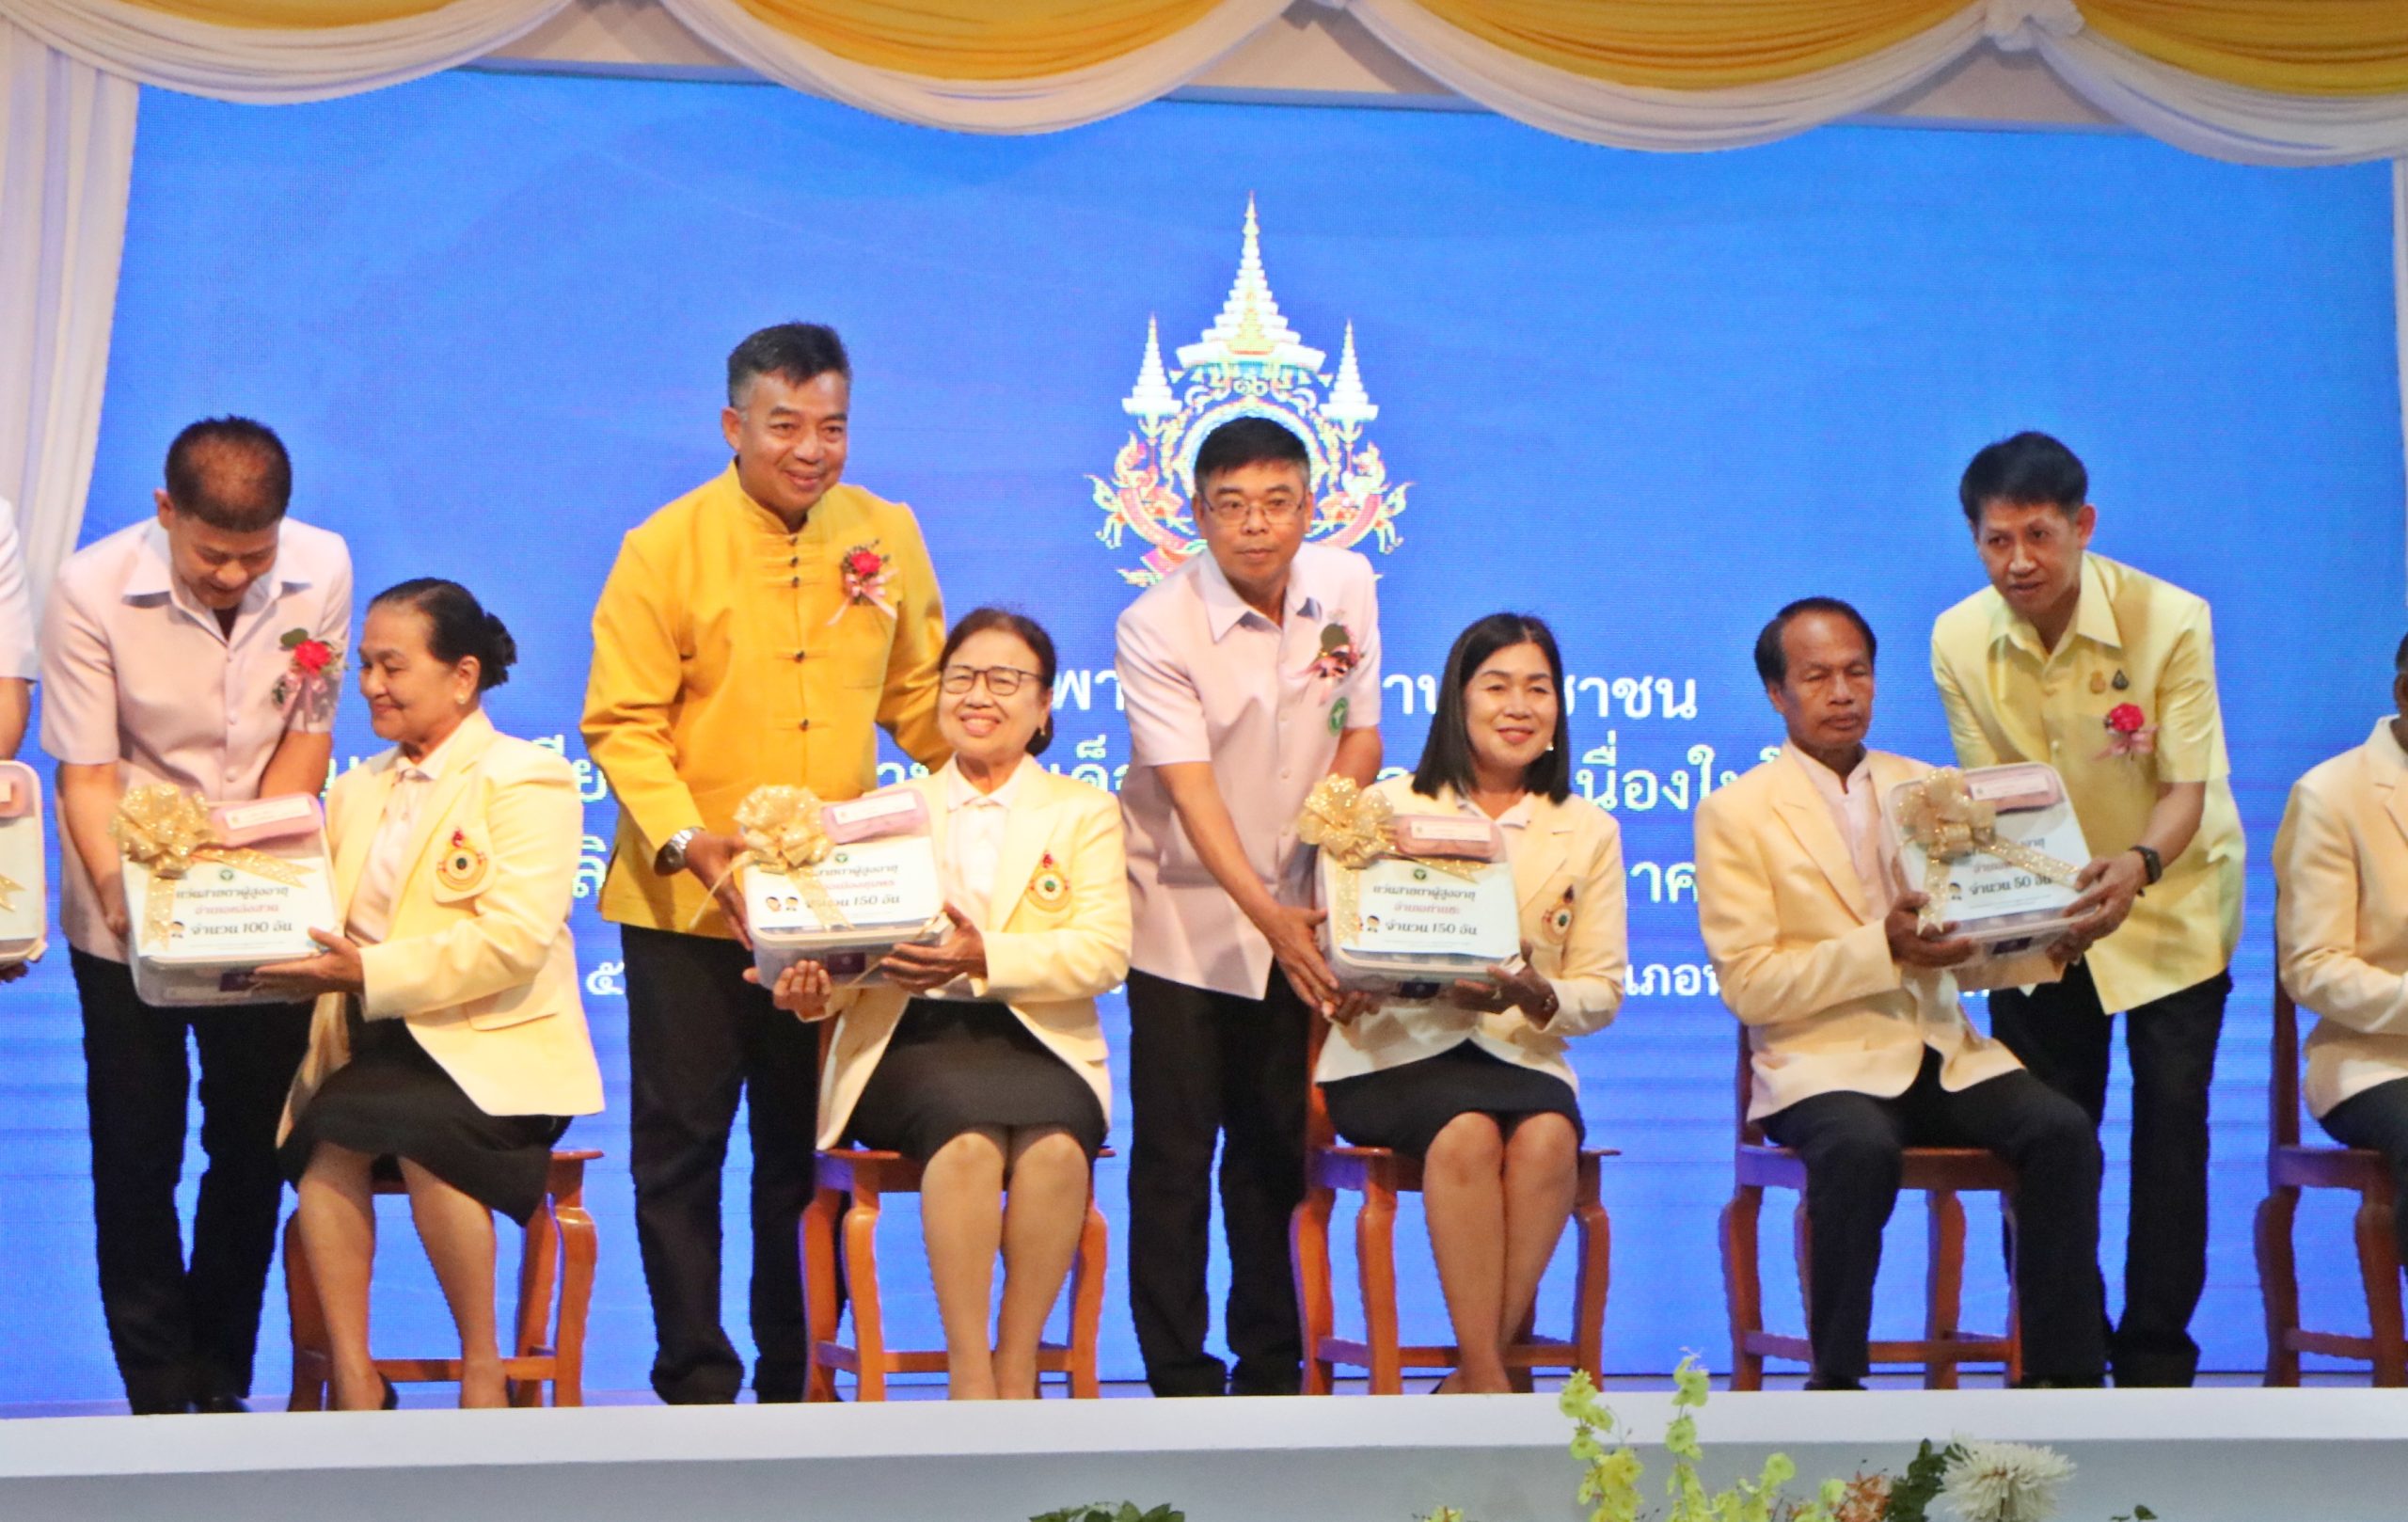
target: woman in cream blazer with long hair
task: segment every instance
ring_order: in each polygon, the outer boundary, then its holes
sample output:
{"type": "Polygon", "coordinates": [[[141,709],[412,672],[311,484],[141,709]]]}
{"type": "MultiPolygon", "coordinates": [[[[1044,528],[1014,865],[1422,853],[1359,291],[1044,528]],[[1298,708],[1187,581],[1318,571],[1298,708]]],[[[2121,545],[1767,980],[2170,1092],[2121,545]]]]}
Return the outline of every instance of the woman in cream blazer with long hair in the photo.
{"type": "Polygon", "coordinates": [[[557,753],[497,733],[482,710],[482,693],[503,681],[516,652],[507,630],[458,584],[427,579],[389,588],[370,604],[356,653],[374,731],[395,747],[341,777],[329,797],[328,834],[343,931],[312,930],[323,955],[261,969],[261,984],[318,997],[309,1051],[288,1101],[279,1153],[299,1192],[298,1223],[324,1306],[338,1410],[395,1404],[369,1353],[369,1292],[374,1246],[372,1169],[380,1157],[397,1160],[420,1233],[462,1336],[462,1407],[507,1403],[495,1324],[495,1210],[523,1225],[542,1203],[551,1149],[574,1116],[602,1109],[601,1079],[587,1031],[568,920],[582,829],[574,771],[557,753]]]}
{"type": "Polygon", "coordinates": [[[1049,771],[1032,758],[1049,737],[1055,651],[1041,626],[1017,614],[981,608],[956,625],[942,652],[938,725],[954,757],[941,771],[911,783],[926,802],[954,927],[939,943],[900,947],[880,965],[887,985],[832,995],[825,968],[804,961],[783,973],[773,991],[780,1005],[808,1018],[839,1015],[820,1089],[821,1146],[851,1138],[922,1161],[921,1216],[948,1355],[949,1391],[955,1399],[1035,1397],[1038,1338],[1074,1257],[1111,1104],[1107,1055],[1094,1000],[1125,978],[1132,935],[1119,808],[1110,793],[1049,771]],[[990,1344],[988,1325],[995,1260],[1001,1250],[1006,1281],[990,1344]]]}
{"type": "Polygon", "coordinates": [[[1569,733],[1561,705],[1562,663],[1552,632],[1536,617],[1499,613],[1477,621],[1457,639],[1449,656],[1427,740],[1415,774],[1377,785],[1397,815],[1467,813],[1501,826],[1522,918],[1523,957],[1427,1002],[1381,1005],[1356,994],[1342,1002],[1316,1069],[1334,1125],[1351,1143],[1387,1148],[1424,1159],[1423,1195],[1431,1242],[1462,1361],[1441,1390],[1498,1393],[1510,1387],[1501,1352],[1528,1311],[1575,1201],[1582,1123],[1565,1042],[1609,1023],[1623,998],[1627,958],[1624,870],[1617,825],[1608,814],[1569,792],[1569,733]]]}

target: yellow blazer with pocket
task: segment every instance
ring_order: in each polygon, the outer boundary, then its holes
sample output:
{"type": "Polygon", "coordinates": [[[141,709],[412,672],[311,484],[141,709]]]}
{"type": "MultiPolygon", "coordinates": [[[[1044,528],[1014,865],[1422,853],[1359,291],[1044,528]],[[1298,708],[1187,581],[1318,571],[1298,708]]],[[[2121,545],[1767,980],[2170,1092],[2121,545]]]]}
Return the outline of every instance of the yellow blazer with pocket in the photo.
{"type": "MultiPolygon", "coordinates": [[[[398,1020],[481,1109],[492,1115],[580,1116],[603,1109],[602,1080],[587,1029],[568,919],[582,834],[581,809],[573,770],[561,755],[500,734],[477,711],[457,731],[414,825],[394,895],[389,933],[382,943],[362,947],[365,1019],[398,1020]]],[[[338,911],[346,918],[394,781],[398,751],[388,751],[346,771],[328,797],[328,830],[338,911]]],[[[314,1007],[309,1047],[287,1102],[285,1130],[330,1072],[349,1059],[344,995],[329,994],[314,1007]]]]}
{"type": "MultiPolygon", "coordinates": [[[[1072,1068],[1096,1094],[1108,1125],[1112,1105],[1107,1053],[1094,1000],[1124,981],[1133,938],[1121,817],[1113,795],[1030,762],[1016,784],[983,926],[988,975],[971,985],[974,996],[1005,1003],[1039,1041],[1072,1068]],[[1048,904],[1028,890],[1049,854],[1069,890],[1061,903],[1048,904]]],[[[839,1146],[848,1121],[911,998],[902,988],[875,986],[836,993],[828,1012],[839,1020],[821,1076],[819,1146],[839,1146]]],[[[941,860],[949,816],[942,771],[908,783],[923,794],[941,860]]]]}
{"type": "MultiPolygon", "coordinates": [[[[1913,1084],[1926,1046],[1941,1053],[1942,1087],[1955,1092],[2021,1067],[2009,1049],[1974,1030],[1963,1016],[1954,980],[1943,971],[1901,968],[1891,959],[1883,914],[1866,891],[1837,822],[1798,758],[1786,750],[1703,799],[1695,816],[1699,918],[1724,1002],[1747,1027],[1754,1082],[1749,1119],[1758,1119],[1816,1094],[1842,1090],[1894,1098],[1913,1084]]],[[[1878,796],[1932,769],[1919,761],[1874,751],[1870,777],[1878,796]]]]}
{"type": "Polygon", "coordinates": [[[2408,762],[2385,718],[2362,746],[2318,765],[2294,785],[2274,847],[2280,975],[2297,1002],[2321,1017],[2305,1040],[2306,1070],[2303,1090],[2309,1111],[2321,1118],[2344,1100],[2380,1084],[2408,1076],[2408,762]]]}
{"type": "MultiPolygon", "coordinates": [[[[1529,963],[1556,990],[1559,1010],[1544,1027],[1513,1009],[1493,1015],[1464,1008],[1447,999],[1389,1005],[1334,1029],[1323,1044],[1314,1079],[1325,1083],[1410,1064],[1469,1041],[1495,1057],[1556,1076],[1576,1090],[1578,1082],[1563,1053],[1567,1039],[1600,1029],[1612,1021],[1624,998],[1627,967],[1625,880],[1618,826],[1610,814],[1576,795],[1560,803],[1533,795],[1528,825],[1504,831],[1529,963]]],[[[1375,786],[1398,814],[1455,815],[1465,806],[1450,787],[1434,799],[1413,792],[1410,775],[1383,781],[1375,786]]]]}

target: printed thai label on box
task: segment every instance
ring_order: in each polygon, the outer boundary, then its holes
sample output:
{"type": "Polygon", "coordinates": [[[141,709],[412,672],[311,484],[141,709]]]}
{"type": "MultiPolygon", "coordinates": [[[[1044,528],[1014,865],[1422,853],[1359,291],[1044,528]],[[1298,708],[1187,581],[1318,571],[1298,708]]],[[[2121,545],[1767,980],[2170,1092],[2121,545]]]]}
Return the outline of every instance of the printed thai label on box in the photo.
{"type": "Polygon", "coordinates": [[[1401,858],[1382,857],[1354,873],[1355,923],[1339,930],[1339,948],[1352,955],[1450,956],[1502,961],[1519,949],[1518,916],[1510,867],[1497,863],[1462,873],[1401,858]]]}
{"type": "Polygon", "coordinates": [[[303,880],[284,883],[230,863],[203,859],[169,885],[135,865],[126,873],[130,914],[135,928],[136,955],[162,963],[256,964],[316,955],[320,949],[308,934],[310,929],[334,927],[336,914],[322,861],[292,861],[303,880]],[[163,937],[154,939],[149,911],[150,896],[160,891],[173,892],[163,937]]]}
{"type": "Polygon", "coordinates": [[[816,933],[861,927],[920,926],[943,909],[943,897],[932,844],[926,836],[900,836],[837,846],[816,868],[816,895],[784,875],[755,867],[743,874],[748,916],[754,930],[779,934],[816,933]],[[843,918],[832,927],[814,906],[819,896],[843,918]]]}

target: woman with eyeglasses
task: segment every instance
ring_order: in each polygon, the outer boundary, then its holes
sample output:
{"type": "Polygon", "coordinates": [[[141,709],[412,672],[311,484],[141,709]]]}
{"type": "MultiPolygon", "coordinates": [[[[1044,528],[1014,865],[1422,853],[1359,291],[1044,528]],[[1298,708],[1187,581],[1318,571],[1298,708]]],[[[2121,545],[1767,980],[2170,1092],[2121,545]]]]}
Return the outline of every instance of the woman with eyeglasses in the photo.
{"type": "Polygon", "coordinates": [[[1623,999],[1626,963],[1624,870],[1614,818],[1569,789],[1569,732],[1561,701],[1562,659],[1548,626],[1532,616],[1499,613],[1478,620],[1459,636],[1449,655],[1425,745],[1414,774],[1377,785],[1396,815],[1465,815],[1500,826],[1520,913],[1523,954],[1428,1001],[1386,1004],[1349,994],[1334,1016],[1316,1070],[1334,1128],[1351,1144],[1388,1148],[1422,1160],[1424,1214],[1461,1360],[1442,1391],[1490,1394],[1510,1388],[1501,1353],[1528,1312],[1574,1203],[1583,1125],[1565,1042],[1609,1023],[1623,999]]]}
{"type": "Polygon", "coordinates": [[[1039,1337],[1076,1253],[1109,1113],[1110,1085],[1095,999],[1125,977],[1132,939],[1120,813],[1112,794],[1048,770],[1033,759],[1049,742],[1055,649],[1042,627],[1019,614],[984,607],[957,624],[941,652],[938,726],[954,757],[938,772],[913,782],[927,807],[952,929],[935,944],[900,946],[879,965],[886,985],[832,994],[826,968],[807,960],[786,970],[772,990],[778,1005],[805,1018],[839,1017],[819,1095],[823,1148],[846,1139],[907,1154],[924,1164],[920,1213],[948,1354],[949,1393],[955,1399],[1035,1398],[1039,1337]],[[1000,1310],[989,1334],[997,1252],[1006,1271],[1000,1310]]]}

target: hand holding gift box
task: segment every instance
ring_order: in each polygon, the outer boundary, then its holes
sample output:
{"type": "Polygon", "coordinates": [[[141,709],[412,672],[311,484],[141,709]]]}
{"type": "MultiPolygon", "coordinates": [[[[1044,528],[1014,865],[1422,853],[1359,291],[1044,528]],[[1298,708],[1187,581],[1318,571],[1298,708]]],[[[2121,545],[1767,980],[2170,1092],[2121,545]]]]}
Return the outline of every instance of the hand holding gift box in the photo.
{"type": "Polygon", "coordinates": [[[337,922],[318,801],[304,794],[210,807],[193,794],[167,785],[135,787],[121,800],[109,830],[122,855],[131,932],[132,968],[137,991],[146,1002],[165,1007],[285,1003],[291,994],[256,986],[254,973],[263,965],[314,957],[322,950],[310,932],[337,922]]]}
{"type": "Polygon", "coordinates": [[[953,925],[945,912],[926,806],[917,791],[895,787],[842,803],[824,805],[807,786],[763,786],[750,794],[735,816],[745,849],[737,865],[754,946],[756,976],[772,988],[785,969],[803,959],[824,963],[835,979],[851,986],[881,980],[879,962],[898,946],[938,939],[953,925]]]}
{"type": "Polygon", "coordinates": [[[1952,969],[1961,990],[2054,980],[2058,969],[2044,951],[2073,922],[2081,862],[2088,861],[2088,849],[2060,777],[2045,763],[2021,763],[1966,770],[1945,767],[1892,788],[1885,804],[1908,885],[1925,896],[1918,917],[1926,931],[1952,926],[1952,934],[1974,943],[1974,957],[1952,969]]]}
{"type": "Polygon", "coordinates": [[[1298,825],[1300,839],[1317,848],[1316,880],[1328,916],[1323,926],[1324,950],[1342,990],[1416,999],[1430,999],[1458,979],[1478,978],[1517,956],[1521,943],[1511,867],[1505,863],[1501,834],[1493,823],[1467,816],[1396,816],[1385,796],[1365,792],[1348,778],[1324,777],[1307,799],[1298,825]]]}
{"type": "Polygon", "coordinates": [[[40,959],[44,950],[47,914],[45,852],[40,785],[37,772],[20,761],[0,762],[0,983],[21,976],[26,963],[40,959]]]}

